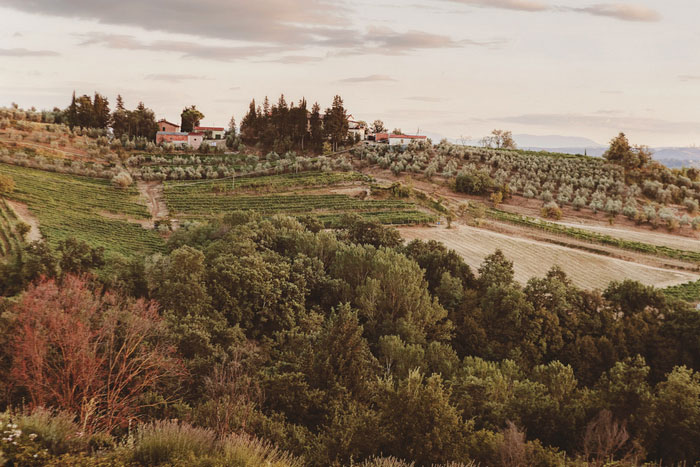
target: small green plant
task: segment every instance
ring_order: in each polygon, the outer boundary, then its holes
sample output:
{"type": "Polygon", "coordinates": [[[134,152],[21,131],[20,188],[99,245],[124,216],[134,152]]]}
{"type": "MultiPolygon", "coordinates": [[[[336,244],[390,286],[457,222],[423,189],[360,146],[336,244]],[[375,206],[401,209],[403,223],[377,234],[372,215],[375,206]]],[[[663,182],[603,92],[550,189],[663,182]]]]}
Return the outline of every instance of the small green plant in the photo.
{"type": "Polygon", "coordinates": [[[562,218],[562,211],[558,205],[554,201],[550,201],[544,205],[541,211],[542,216],[546,218],[550,218],[558,220],[562,218]]]}

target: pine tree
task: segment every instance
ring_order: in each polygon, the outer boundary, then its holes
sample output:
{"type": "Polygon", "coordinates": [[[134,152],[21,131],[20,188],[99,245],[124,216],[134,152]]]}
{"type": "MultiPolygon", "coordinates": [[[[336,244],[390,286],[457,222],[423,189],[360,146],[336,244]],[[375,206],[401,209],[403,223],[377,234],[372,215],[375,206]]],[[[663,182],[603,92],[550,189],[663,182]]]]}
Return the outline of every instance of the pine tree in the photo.
{"type": "Polygon", "coordinates": [[[320,152],[322,148],[323,142],[323,123],[320,114],[320,105],[316,102],[312,107],[311,115],[309,120],[311,143],[312,147],[316,152],[320,152]]]}
{"type": "Polygon", "coordinates": [[[343,99],[338,95],[336,95],[333,100],[332,107],[326,111],[324,118],[324,126],[326,133],[330,140],[332,145],[333,151],[337,151],[340,144],[346,141],[348,133],[349,127],[347,112],[343,105],[343,99]]]}
{"type": "Polygon", "coordinates": [[[76,96],[75,91],[73,91],[71,104],[68,109],[68,124],[71,130],[77,125],[77,107],[76,96]]]}
{"type": "Polygon", "coordinates": [[[112,115],[112,129],[115,137],[120,139],[122,135],[129,135],[129,112],[125,108],[123,100],[121,95],[117,95],[116,107],[112,115]]]}
{"type": "Polygon", "coordinates": [[[111,116],[109,106],[109,102],[107,98],[96,92],[94,96],[93,103],[93,123],[96,128],[104,129],[108,128],[111,121],[111,116]]]}
{"type": "Polygon", "coordinates": [[[255,100],[253,99],[250,104],[248,113],[244,117],[241,123],[241,137],[244,142],[251,145],[257,143],[258,135],[258,120],[259,112],[256,106],[255,100]]]}

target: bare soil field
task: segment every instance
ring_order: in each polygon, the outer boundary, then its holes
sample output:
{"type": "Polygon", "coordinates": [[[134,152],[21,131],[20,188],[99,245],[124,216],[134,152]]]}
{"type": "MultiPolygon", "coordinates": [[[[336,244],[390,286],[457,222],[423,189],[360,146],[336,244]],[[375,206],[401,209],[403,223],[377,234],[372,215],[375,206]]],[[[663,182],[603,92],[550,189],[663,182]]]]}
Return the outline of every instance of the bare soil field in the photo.
{"type": "Polygon", "coordinates": [[[587,289],[603,289],[612,281],[626,279],[636,280],[644,284],[663,288],[700,279],[700,275],[691,273],[656,267],[604,256],[524,238],[518,238],[481,229],[462,225],[454,225],[450,230],[443,226],[433,227],[408,227],[399,229],[405,240],[419,239],[424,240],[435,240],[441,242],[461,255],[469,266],[476,270],[488,255],[499,249],[514,263],[515,279],[523,284],[533,277],[542,277],[555,265],[559,265],[577,286],[587,289]]]}

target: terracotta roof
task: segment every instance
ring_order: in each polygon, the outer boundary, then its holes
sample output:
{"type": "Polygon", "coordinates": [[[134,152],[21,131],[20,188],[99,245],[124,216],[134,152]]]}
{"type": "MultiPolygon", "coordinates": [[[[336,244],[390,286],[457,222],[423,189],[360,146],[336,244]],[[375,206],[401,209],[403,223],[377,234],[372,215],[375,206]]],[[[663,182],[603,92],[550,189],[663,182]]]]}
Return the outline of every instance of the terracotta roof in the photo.
{"type": "Polygon", "coordinates": [[[170,125],[175,126],[179,128],[180,126],[176,124],[170,122],[164,119],[162,119],[157,122],[158,123],[166,123],[170,125]]]}
{"type": "Polygon", "coordinates": [[[190,131],[189,136],[204,136],[204,133],[200,132],[191,132],[190,131]]]}
{"type": "Polygon", "coordinates": [[[427,136],[417,135],[398,135],[393,134],[389,135],[389,138],[402,139],[427,139],[427,136]]]}
{"type": "Polygon", "coordinates": [[[193,129],[198,130],[202,130],[219,131],[223,131],[226,129],[222,127],[210,127],[198,126],[193,129]]]}

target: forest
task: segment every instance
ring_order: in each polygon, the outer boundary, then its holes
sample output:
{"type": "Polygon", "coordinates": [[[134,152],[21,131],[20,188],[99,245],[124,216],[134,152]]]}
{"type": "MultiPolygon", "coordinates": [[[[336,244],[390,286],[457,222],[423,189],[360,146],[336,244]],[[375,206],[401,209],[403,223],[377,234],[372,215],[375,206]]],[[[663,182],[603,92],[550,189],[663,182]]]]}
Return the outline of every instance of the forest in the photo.
{"type": "Polygon", "coordinates": [[[317,220],[234,211],[210,221],[188,224],[172,234],[163,253],[124,259],[70,237],[54,245],[32,242],[0,271],[0,375],[0,432],[0,459],[7,465],[393,465],[588,465],[693,464],[700,456],[700,314],[688,304],[633,281],[612,282],[603,292],[578,290],[558,268],[521,286],[513,278],[513,264],[497,250],[475,271],[440,243],[415,241],[404,245],[397,231],[353,215],[344,216],[335,230],[324,230],[317,220]]]}

